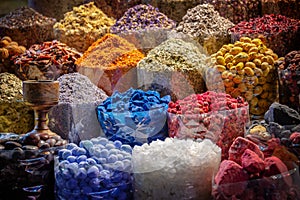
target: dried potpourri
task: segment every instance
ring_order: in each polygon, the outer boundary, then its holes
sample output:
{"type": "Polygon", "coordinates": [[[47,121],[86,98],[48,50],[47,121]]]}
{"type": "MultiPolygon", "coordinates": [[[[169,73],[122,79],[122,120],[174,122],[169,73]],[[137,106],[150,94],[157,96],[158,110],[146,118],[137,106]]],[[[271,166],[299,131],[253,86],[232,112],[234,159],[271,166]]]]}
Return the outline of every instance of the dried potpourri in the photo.
{"type": "Polygon", "coordinates": [[[212,5],[208,4],[201,4],[197,6],[188,10],[185,16],[183,16],[182,21],[178,25],[176,29],[177,32],[181,32],[189,35],[197,40],[200,44],[206,50],[208,54],[216,53],[222,46],[222,45],[226,44],[230,42],[230,35],[228,31],[234,24],[230,21],[220,16],[220,14],[216,11],[212,5]]]}
{"type": "Polygon", "coordinates": [[[109,32],[110,26],[112,26],[115,22],[114,18],[110,18],[98,8],[94,4],[94,2],[89,2],[91,3],[84,4],[77,7],[74,7],[72,11],[68,12],[64,15],[64,19],[61,20],[54,25],[54,32],[56,36],[61,42],[65,43],[69,46],[75,48],[79,51],[82,52],[86,51],[89,47],[93,43],[104,35],[109,32]]]}
{"type": "Polygon", "coordinates": [[[48,41],[41,44],[34,44],[27,50],[23,54],[13,57],[15,74],[22,80],[56,80],[60,76],[64,74],[75,72],[76,68],[74,64],[77,59],[81,57],[81,54],[74,49],[67,46],[67,45],[56,40],[48,41]]]}
{"type": "Polygon", "coordinates": [[[7,72],[12,73],[14,72],[12,67],[13,63],[12,64],[11,58],[16,55],[18,55],[24,53],[26,49],[25,47],[18,44],[17,42],[13,41],[12,40],[9,36],[5,36],[1,38],[0,43],[0,73],[7,72]]]}
{"type": "Polygon", "coordinates": [[[21,7],[9,13],[0,19],[0,37],[9,36],[15,41],[19,44],[24,46],[28,48],[30,46],[34,44],[54,39],[53,26],[57,19],[47,17],[35,11],[34,9],[26,7],[21,7]]]}
{"type": "Polygon", "coordinates": [[[220,91],[220,84],[215,84],[221,78],[214,73],[210,73],[217,71],[221,76],[226,93],[227,93],[234,97],[241,96],[247,100],[249,104],[250,113],[252,118],[262,118],[264,114],[272,103],[277,99],[277,74],[273,63],[278,59],[278,55],[264,45],[262,40],[258,38],[252,39],[248,37],[243,37],[238,41],[233,44],[223,45],[221,49],[216,53],[212,55],[212,62],[214,62],[213,70],[207,71],[206,78],[207,82],[205,83],[210,87],[207,89],[220,91]]]}
{"type": "Polygon", "coordinates": [[[295,19],[287,18],[286,16],[280,15],[271,14],[269,15],[265,15],[261,17],[252,18],[248,21],[243,21],[237,24],[229,30],[231,31],[232,37],[233,42],[238,41],[241,37],[245,36],[253,38],[257,38],[261,35],[264,35],[265,45],[271,49],[280,56],[284,56],[289,52],[298,48],[300,44],[300,40],[298,36],[300,29],[300,21],[295,19]]]}
{"type": "Polygon", "coordinates": [[[14,75],[9,73],[0,73],[0,132],[12,132],[20,134],[25,133],[33,129],[34,125],[34,113],[32,109],[23,102],[22,97],[23,99],[22,88],[22,81],[14,75]]]}
{"type": "Polygon", "coordinates": [[[299,99],[300,91],[300,50],[296,51],[292,51],[285,55],[284,59],[280,61],[278,61],[278,65],[279,83],[279,102],[288,106],[298,111],[299,113],[300,109],[299,99]]]}
{"type": "Polygon", "coordinates": [[[224,93],[218,93],[210,91],[200,94],[193,94],[181,100],[174,102],[170,101],[168,111],[168,118],[169,136],[179,138],[191,138],[195,139],[200,138],[202,139],[207,138],[211,140],[221,147],[222,151],[222,159],[227,159],[228,155],[228,149],[235,138],[244,135],[246,125],[249,120],[248,109],[248,103],[241,98],[233,98],[229,95],[224,93]]]}
{"type": "Polygon", "coordinates": [[[288,168],[282,160],[277,157],[272,155],[265,157],[263,153],[257,145],[249,140],[241,137],[237,137],[229,149],[229,160],[223,160],[220,166],[219,170],[214,179],[213,190],[212,194],[215,199],[230,199],[234,198],[241,199],[272,199],[276,198],[283,199],[297,199],[300,197],[298,181],[298,168],[294,165],[288,168]]]}

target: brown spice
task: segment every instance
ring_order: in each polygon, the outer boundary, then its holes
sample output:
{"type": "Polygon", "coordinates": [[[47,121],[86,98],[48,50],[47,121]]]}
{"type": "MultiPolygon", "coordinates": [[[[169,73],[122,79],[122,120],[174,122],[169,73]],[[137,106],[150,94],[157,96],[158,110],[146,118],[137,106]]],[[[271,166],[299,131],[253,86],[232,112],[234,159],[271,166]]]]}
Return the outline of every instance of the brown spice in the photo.
{"type": "Polygon", "coordinates": [[[92,82],[105,91],[110,96],[117,85],[118,81],[126,74],[126,83],[122,84],[122,88],[118,88],[119,92],[135,84],[136,76],[136,71],[131,69],[135,68],[137,64],[144,56],[134,45],[130,43],[126,40],[116,35],[112,34],[107,34],[101,38],[91,45],[88,50],[84,53],[82,57],[78,59],[75,63],[77,67],[78,72],[90,78],[92,82]]]}

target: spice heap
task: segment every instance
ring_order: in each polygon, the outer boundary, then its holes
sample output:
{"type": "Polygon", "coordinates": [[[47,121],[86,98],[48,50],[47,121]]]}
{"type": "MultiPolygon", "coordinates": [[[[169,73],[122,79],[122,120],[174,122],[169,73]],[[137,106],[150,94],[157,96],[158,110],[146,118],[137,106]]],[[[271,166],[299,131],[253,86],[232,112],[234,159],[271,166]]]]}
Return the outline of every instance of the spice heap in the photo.
{"type": "Polygon", "coordinates": [[[41,44],[34,44],[24,53],[13,58],[14,63],[15,73],[21,80],[56,80],[60,76],[64,74],[69,73],[75,72],[76,68],[74,64],[77,59],[82,55],[76,51],[77,50],[72,49],[65,44],[55,40],[51,41],[48,41],[41,44]]]}
{"type": "Polygon", "coordinates": [[[9,38],[11,37],[5,36],[0,40],[0,73],[6,72],[13,73],[13,70],[11,66],[12,65],[11,58],[16,55],[24,53],[26,49],[25,47],[18,44],[17,42],[11,40],[13,39],[9,38]]]}
{"type": "Polygon", "coordinates": [[[149,29],[163,29],[170,30],[174,28],[175,28],[176,24],[175,22],[162,13],[160,13],[158,9],[150,5],[145,5],[141,4],[133,7],[127,10],[124,14],[111,28],[111,33],[117,34],[118,33],[134,31],[143,31],[149,29]]]}
{"type": "Polygon", "coordinates": [[[218,145],[222,150],[222,160],[228,158],[228,149],[236,137],[244,135],[246,125],[249,120],[248,107],[248,103],[241,98],[233,98],[229,95],[224,93],[217,93],[210,91],[200,94],[193,94],[181,100],[174,102],[170,101],[168,111],[168,120],[169,136],[183,139],[187,138],[198,139],[198,138],[203,139],[205,138],[210,139],[218,145]]]}
{"type": "Polygon", "coordinates": [[[300,1],[292,0],[262,0],[262,14],[279,14],[295,19],[300,19],[300,13],[298,12],[300,8],[300,1]]]}
{"type": "Polygon", "coordinates": [[[80,142],[79,146],[72,143],[67,145],[65,149],[60,150],[58,154],[58,161],[55,166],[56,188],[56,193],[60,199],[85,199],[90,196],[93,199],[132,199],[132,194],[131,159],[132,148],[128,145],[124,145],[119,141],[109,141],[105,138],[98,137],[80,142]]]}
{"type": "MultiPolygon", "coordinates": [[[[243,37],[238,41],[233,44],[224,45],[217,53],[212,55],[212,59],[215,64],[214,68],[220,73],[224,84],[226,93],[230,94],[234,98],[241,96],[249,102],[250,113],[253,118],[261,118],[268,109],[271,104],[275,101],[277,96],[276,71],[273,63],[279,58],[272,50],[267,48],[259,38],[251,39],[247,37],[243,37]]],[[[207,73],[207,79],[210,84],[206,84],[211,86],[210,90],[218,90],[219,83],[214,85],[217,81],[218,76],[214,74],[212,76],[207,73]]]]}
{"type": "Polygon", "coordinates": [[[69,73],[71,74],[66,74],[58,78],[57,81],[59,81],[59,104],[55,106],[50,110],[49,115],[49,126],[51,130],[57,133],[70,142],[79,143],[79,141],[96,137],[102,134],[102,130],[100,129],[99,124],[97,120],[97,116],[95,112],[96,106],[106,99],[107,95],[100,89],[96,86],[85,76],[78,73],[69,73]]]}
{"type": "Polygon", "coordinates": [[[91,44],[101,37],[105,34],[109,32],[109,28],[115,23],[114,19],[110,18],[106,15],[98,8],[94,4],[94,2],[90,2],[92,3],[85,4],[78,7],[74,7],[73,11],[67,12],[62,20],[58,22],[54,25],[54,31],[56,36],[60,41],[65,43],[71,47],[75,47],[78,51],[83,52],[87,50],[91,44]]]}
{"type": "Polygon", "coordinates": [[[0,132],[12,132],[20,134],[25,133],[33,129],[34,121],[33,110],[22,101],[23,96],[22,91],[22,81],[12,74],[6,73],[1,73],[0,76],[0,132]]]}
{"type": "Polygon", "coordinates": [[[286,56],[285,54],[284,60],[278,62],[279,84],[280,82],[279,89],[279,98],[280,103],[287,105],[292,108],[298,111],[299,113],[300,109],[299,103],[300,87],[300,74],[299,76],[300,70],[300,49],[299,51],[295,51],[289,52],[286,56]]]}
{"type": "Polygon", "coordinates": [[[107,34],[101,38],[94,43],[89,48],[83,55],[81,58],[76,61],[77,68],[78,72],[90,78],[90,80],[109,95],[113,93],[114,89],[121,91],[125,91],[132,86],[136,85],[136,70],[135,68],[137,64],[144,56],[134,45],[130,43],[126,40],[116,35],[112,34],[107,34]],[[116,87],[120,85],[120,88],[116,87]],[[122,83],[117,83],[120,81],[122,83]]]}
{"type": "Polygon", "coordinates": [[[179,24],[176,29],[178,32],[182,32],[189,35],[197,40],[204,48],[209,54],[215,53],[221,46],[230,42],[230,35],[228,31],[234,24],[227,19],[221,17],[217,11],[215,11],[213,6],[209,4],[202,4],[188,10],[186,14],[182,19],[182,20],[179,24]]]}
{"type": "Polygon", "coordinates": [[[217,0],[205,0],[205,2],[210,4],[214,6],[216,10],[220,13],[221,16],[228,19],[235,24],[239,23],[239,22],[244,20],[248,20],[251,18],[260,16],[261,8],[261,2],[256,0],[238,0],[240,1],[232,0],[221,0],[223,1],[217,0]]]}
{"type": "Polygon", "coordinates": [[[42,15],[31,8],[23,7],[18,9],[11,12],[5,16],[0,19],[0,37],[9,36],[15,41],[19,44],[24,46],[28,48],[30,46],[34,44],[43,42],[49,40],[54,40],[53,27],[56,21],[54,18],[49,18],[42,15]]]}
{"type": "Polygon", "coordinates": [[[293,181],[293,177],[296,177],[299,172],[294,166],[293,169],[288,169],[286,165],[278,158],[275,156],[265,156],[263,153],[255,143],[241,137],[238,137],[231,146],[229,150],[229,160],[222,161],[219,170],[214,179],[215,184],[213,187],[213,195],[215,199],[234,198],[242,198],[246,196],[255,198],[268,199],[273,199],[276,192],[276,198],[283,199],[298,199],[300,194],[295,191],[299,190],[296,181],[293,181]]]}
{"type": "Polygon", "coordinates": [[[145,92],[140,90],[130,89],[123,93],[115,92],[96,108],[99,122],[106,136],[111,140],[120,140],[122,143],[132,145],[130,146],[139,145],[145,143],[149,143],[157,139],[163,140],[167,134],[167,108],[170,100],[170,96],[160,97],[159,93],[155,91],[150,91],[145,92]]]}
{"type": "Polygon", "coordinates": [[[263,17],[253,18],[247,22],[243,21],[238,24],[230,29],[232,35],[232,39],[235,41],[239,40],[239,38],[243,36],[247,36],[252,38],[256,38],[260,35],[263,35],[265,38],[267,47],[272,49],[276,53],[280,56],[283,56],[292,50],[296,50],[300,44],[300,40],[298,37],[300,30],[300,21],[294,19],[288,18],[282,15],[276,15],[273,14],[269,15],[264,15],[263,17]]]}
{"type": "MultiPolygon", "coordinates": [[[[167,89],[172,91],[174,93],[171,94],[172,100],[181,99],[191,94],[204,92],[206,90],[205,83],[203,79],[203,74],[206,67],[207,66],[206,55],[202,53],[198,47],[192,43],[186,42],[181,39],[169,39],[160,45],[151,50],[146,57],[139,62],[137,66],[138,74],[138,82],[139,86],[155,84],[163,85],[167,89]]],[[[158,92],[162,93],[165,91],[160,91],[158,92]]]]}
{"type": "Polygon", "coordinates": [[[198,142],[190,140],[180,140],[173,138],[168,138],[164,141],[157,140],[151,143],[140,146],[134,146],[132,154],[132,164],[135,181],[135,187],[136,191],[135,195],[135,199],[170,199],[171,196],[174,199],[211,199],[211,189],[212,175],[217,171],[221,158],[221,149],[210,141],[206,139],[202,141],[198,142]]]}
{"type": "Polygon", "coordinates": [[[43,199],[54,199],[54,173],[53,175],[54,162],[53,158],[57,150],[66,144],[66,141],[61,139],[61,137],[57,135],[40,134],[32,134],[18,135],[10,133],[0,134],[0,161],[1,165],[0,172],[0,185],[1,189],[0,194],[5,200],[8,197],[14,199],[28,199],[33,196],[42,198],[43,199]],[[25,188],[27,192],[23,192],[25,188]]]}
{"type": "Polygon", "coordinates": [[[176,27],[176,23],[158,10],[158,9],[150,5],[145,5],[141,4],[133,7],[127,10],[124,14],[111,28],[110,32],[120,35],[137,46],[138,48],[143,50],[146,52],[151,49],[158,45],[162,42],[166,40],[167,36],[167,32],[175,28],[176,27]]]}

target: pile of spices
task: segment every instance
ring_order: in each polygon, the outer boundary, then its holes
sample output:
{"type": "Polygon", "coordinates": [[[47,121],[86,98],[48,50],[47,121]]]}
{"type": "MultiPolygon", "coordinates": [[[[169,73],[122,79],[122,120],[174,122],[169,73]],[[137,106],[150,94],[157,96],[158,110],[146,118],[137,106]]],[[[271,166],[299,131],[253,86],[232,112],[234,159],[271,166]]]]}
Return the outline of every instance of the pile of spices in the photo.
{"type": "Polygon", "coordinates": [[[10,37],[6,36],[2,37],[4,38],[0,38],[0,73],[7,72],[12,73],[14,72],[12,67],[13,63],[11,62],[11,58],[16,55],[18,55],[24,53],[26,49],[25,47],[18,44],[17,42],[13,41],[12,40],[10,37]]]}
{"type": "Polygon", "coordinates": [[[167,110],[170,99],[169,95],[162,97],[161,98],[158,92],[150,90],[146,92],[140,90],[130,89],[123,93],[115,92],[97,107],[97,114],[99,122],[107,138],[114,141],[119,139],[122,143],[132,145],[140,145],[144,143],[149,143],[157,139],[164,140],[167,135],[167,110]]]}
{"type": "Polygon", "coordinates": [[[1,165],[0,172],[0,185],[1,189],[0,192],[1,198],[8,199],[34,199],[40,199],[54,199],[54,175],[53,171],[54,167],[54,157],[57,152],[62,146],[66,145],[66,141],[56,134],[47,135],[49,134],[43,134],[31,133],[23,135],[18,135],[10,133],[0,134],[0,161],[1,165]]]}
{"type": "Polygon", "coordinates": [[[71,74],[66,74],[58,78],[57,81],[59,81],[59,102],[57,106],[52,107],[49,113],[49,126],[51,130],[57,133],[70,142],[78,143],[84,139],[89,139],[93,137],[96,137],[102,134],[102,131],[97,120],[97,116],[95,110],[97,106],[104,101],[107,97],[104,91],[100,89],[90,81],[88,77],[85,76],[78,73],[69,73],[71,74]]]}
{"type": "Polygon", "coordinates": [[[146,53],[148,49],[151,49],[158,45],[167,39],[167,33],[172,30],[176,27],[176,22],[170,19],[156,8],[150,5],[139,4],[127,10],[124,14],[110,29],[111,33],[120,35],[137,46],[139,50],[140,49],[145,50],[146,53]]]}
{"type": "Polygon", "coordinates": [[[19,44],[24,46],[28,48],[30,46],[34,44],[43,42],[49,40],[54,40],[53,26],[56,21],[54,18],[49,18],[42,15],[31,8],[23,7],[18,9],[11,12],[5,16],[0,19],[0,37],[9,36],[15,41],[19,44]]]}
{"type": "Polygon", "coordinates": [[[85,4],[78,7],[74,7],[72,11],[68,12],[64,15],[64,19],[61,20],[54,25],[54,31],[55,35],[60,41],[65,43],[71,47],[75,47],[78,51],[83,52],[87,50],[91,44],[101,37],[105,34],[109,32],[110,26],[112,26],[115,22],[114,18],[110,18],[98,8],[94,4],[94,2],[90,2],[92,3],[85,4]]]}
{"type": "Polygon", "coordinates": [[[83,141],[78,145],[71,143],[66,146],[66,149],[63,149],[58,152],[58,160],[55,169],[55,176],[56,192],[58,199],[85,199],[89,197],[93,199],[121,199],[119,200],[133,199],[133,182],[131,165],[132,149],[129,145],[125,145],[118,141],[113,142],[103,137],[98,137],[83,141]]]}
{"type": "Polygon", "coordinates": [[[263,35],[265,38],[267,47],[272,49],[276,53],[280,56],[284,56],[289,52],[297,49],[300,45],[300,40],[298,36],[300,31],[300,21],[294,19],[288,18],[282,15],[276,15],[272,14],[270,15],[265,15],[261,17],[251,19],[247,22],[248,21],[243,21],[238,24],[230,29],[232,36],[233,41],[237,41],[240,37],[245,36],[253,38],[257,38],[259,35],[263,35]]]}
{"type": "Polygon", "coordinates": [[[211,199],[211,186],[213,174],[217,172],[221,159],[221,150],[217,145],[213,144],[210,140],[206,139],[202,141],[194,141],[190,139],[185,140],[181,140],[174,138],[166,138],[165,141],[156,140],[151,143],[140,146],[134,146],[132,154],[132,165],[135,183],[135,199],[211,199]]]}
{"type": "Polygon", "coordinates": [[[230,35],[228,29],[235,25],[227,19],[221,17],[217,11],[215,11],[213,6],[209,4],[202,4],[188,10],[186,14],[182,19],[182,20],[179,24],[176,29],[178,31],[189,35],[197,40],[204,48],[208,53],[208,54],[212,54],[218,51],[222,46],[222,45],[226,44],[230,42],[230,35]]]}
{"type": "Polygon", "coordinates": [[[299,11],[300,7],[300,1],[294,0],[262,0],[262,14],[280,14],[290,18],[296,19],[300,19],[300,15],[299,11]]]}
{"type": "MultiPolygon", "coordinates": [[[[213,67],[222,78],[226,93],[235,98],[241,96],[247,100],[249,104],[250,112],[252,118],[261,118],[268,109],[271,104],[277,99],[277,76],[274,64],[278,57],[272,50],[267,48],[259,38],[252,39],[247,37],[241,37],[239,41],[237,41],[233,44],[224,45],[218,52],[212,55],[212,60],[215,64],[213,67]]],[[[218,90],[218,84],[215,84],[219,76],[207,74],[207,81],[211,84],[206,84],[211,87],[210,90],[218,90]]]]}
{"type": "Polygon", "coordinates": [[[116,35],[112,34],[107,34],[101,38],[94,43],[89,48],[83,55],[81,58],[76,61],[77,68],[78,72],[90,78],[91,81],[100,88],[104,90],[110,96],[116,88],[120,91],[125,91],[131,87],[136,86],[136,66],[139,61],[145,57],[134,45],[130,43],[126,40],[116,35]]]}
{"type": "MultiPolygon", "coordinates": [[[[207,65],[207,56],[201,52],[197,45],[180,39],[173,39],[171,38],[161,44],[150,51],[147,56],[138,63],[137,67],[138,79],[138,83],[140,87],[147,85],[156,84],[163,85],[165,89],[172,92],[171,96],[173,100],[184,98],[190,94],[201,93],[206,90],[205,83],[203,77],[204,72],[207,65]]],[[[159,91],[160,93],[164,93],[166,91],[159,91]]]]}
{"type": "Polygon", "coordinates": [[[168,114],[168,120],[169,136],[181,139],[191,138],[192,139],[210,139],[218,145],[222,150],[222,159],[226,159],[228,156],[228,150],[233,141],[239,136],[244,136],[246,124],[249,120],[248,107],[248,103],[244,101],[241,97],[233,98],[228,94],[224,93],[218,93],[209,91],[201,94],[193,94],[183,99],[172,102],[169,103],[168,114]]]}
{"type": "Polygon", "coordinates": [[[261,2],[256,0],[238,0],[240,1],[234,0],[204,0],[205,3],[208,3],[214,6],[216,10],[220,13],[221,16],[228,19],[235,24],[239,23],[241,21],[260,16],[261,10],[261,2]]]}
{"type": "Polygon", "coordinates": [[[300,109],[299,99],[300,91],[300,51],[292,51],[287,54],[284,58],[284,60],[278,62],[279,65],[277,71],[278,69],[279,77],[279,99],[280,103],[287,105],[292,108],[298,111],[299,113],[300,109]]]}
{"type": "Polygon", "coordinates": [[[0,76],[0,132],[11,132],[20,134],[25,133],[33,129],[34,121],[33,110],[22,101],[23,96],[22,91],[22,81],[14,75],[9,73],[1,73],[0,76]]]}
{"type": "Polygon", "coordinates": [[[14,70],[16,75],[22,80],[56,80],[60,76],[67,73],[71,73],[76,71],[75,62],[81,55],[80,53],[73,49],[69,47],[65,44],[55,40],[51,41],[48,41],[41,44],[34,44],[24,53],[13,58],[14,64],[14,70]]]}

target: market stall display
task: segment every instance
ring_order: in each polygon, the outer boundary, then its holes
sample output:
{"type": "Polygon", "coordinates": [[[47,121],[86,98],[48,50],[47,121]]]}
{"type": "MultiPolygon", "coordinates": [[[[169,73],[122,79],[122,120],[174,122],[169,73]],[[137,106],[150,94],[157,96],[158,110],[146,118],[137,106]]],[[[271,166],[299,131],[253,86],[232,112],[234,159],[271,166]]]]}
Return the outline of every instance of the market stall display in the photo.
{"type": "Polygon", "coordinates": [[[76,61],[77,69],[78,72],[86,76],[96,85],[110,95],[116,90],[123,92],[127,90],[132,87],[136,87],[137,82],[136,73],[136,66],[139,61],[144,58],[144,54],[136,48],[133,44],[129,42],[125,39],[114,34],[106,34],[101,38],[91,45],[87,51],[83,55],[83,56],[76,61]]]}
{"type": "Polygon", "coordinates": [[[32,109],[23,101],[22,86],[22,81],[14,75],[6,72],[4,73],[0,73],[0,132],[9,132],[21,134],[26,133],[32,129],[34,125],[34,113],[32,109]]]}
{"type": "Polygon", "coordinates": [[[234,26],[232,22],[225,18],[221,17],[219,13],[215,10],[213,6],[209,4],[201,4],[197,6],[188,10],[176,28],[176,31],[181,32],[188,35],[198,41],[199,43],[209,55],[217,52],[223,45],[228,43],[231,41],[230,36],[228,29],[234,26]]]}
{"type": "Polygon", "coordinates": [[[202,141],[194,141],[190,139],[184,140],[173,138],[168,138],[164,141],[155,141],[149,144],[145,144],[141,146],[134,146],[132,154],[132,166],[134,177],[135,199],[205,199],[209,199],[211,196],[211,187],[212,177],[218,168],[221,158],[221,149],[210,141],[206,139],[202,141]]]}
{"type": "Polygon", "coordinates": [[[97,107],[97,114],[99,122],[107,138],[113,141],[118,140],[125,144],[128,144],[132,146],[137,145],[141,145],[144,143],[150,143],[155,140],[164,140],[167,136],[167,114],[168,104],[171,100],[169,95],[163,97],[162,98],[158,92],[149,90],[145,92],[141,90],[136,90],[132,88],[123,93],[115,92],[97,107]]]}
{"type": "Polygon", "coordinates": [[[56,38],[60,41],[67,44],[67,45],[76,49],[81,52],[86,51],[92,43],[96,41],[104,35],[109,32],[110,26],[112,26],[115,22],[114,18],[110,18],[98,8],[97,8],[92,1],[91,3],[81,5],[73,8],[73,10],[64,14],[64,18],[58,22],[54,26],[54,33],[56,38]]]}
{"type": "Polygon", "coordinates": [[[97,116],[95,110],[97,106],[104,101],[107,97],[104,91],[100,89],[95,85],[85,76],[78,73],[70,73],[62,76],[57,79],[59,83],[59,99],[58,104],[51,109],[49,113],[49,125],[50,129],[69,141],[70,142],[78,144],[82,140],[90,139],[96,137],[103,135],[102,129],[100,128],[97,120],[97,116]]]}
{"type": "Polygon", "coordinates": [[[132,181],[132,171],[131,167],[132,157],[132,149],[129,145],[125,145],[118,141],[111,142],[105,138],[98,137],[90,140],[85,140],[80,142],[79,146],[72,143],[68,144],[65,149],[60,150],[56,159],[55,168],[56,198],[60,200],[69,199],[132,199],[133,194],[132,181]]]}
{"type": "Polygon", "coordinates": [[[13,59],[14,65],[14,73],[22,80],[55,80],[61,75],[69,73],[76,72],[76,68],[74,64],[77,59],[82,55],[74,49],[67,46],[67,45],[56,40],[52,41],[47,41],[40,44],[34,44],[24,53],[14,57],[13,59]]]}
{"type": "MultiPolygon", "coordinates": [[[[279,58],[273,51],[265,46],[260,38],[251,39],[248,37],[243,37],[238,41],[233,44],[224,45],[218,52],[212,55],[212,59],[215,64],[213,67],[220,74],[224,84],[226,93],[230,94],[232,97],[236,97],[240,96],[249,102],[249,107],[251,116],[253,119],[262,118],[264,114],[272,103],[277,99],[277,73],[273,63],[279,58]]],[[[219,90],[219,85],[215,84],[219,78],[215,73],[211,74],[207,74],[206,80],[209,81],[208,89],[213,90],[219,90]]]]}
{"type": "Polygon", "coordinates": [[[227,159],[228,155],[228,150],[233,141],[240,136],[244,136],[246,126],[249,121],[248,103],[244,101],[241,97],[233,98],[229,95],[224,93],[217,93],[210,91],[200,94],[193,94],[183,99],[178,100],[175,102],[170,101],[168,111],[168,122],[169,136],[181,139],[189,138],[194,139],[210,139],[222,149],[222,160],[227,159]]]}
{"type": "Polygon", "coordinates": [[[27,48],[34,44],[54,39],[53,26],[56,21],[54,18],[50,18],[42,15],[31,8],[26,7],[22,7],[11,12],[6,15],[0,19],[0,37],[9,36],[14,41],[23,46],[27,48]]]}
{"type": "Polygon", "coordinates": [[[300,8],[300,2],[296,0],[263,0],[261,1],[262,5],[262,14],[279,14],[284,15],[291,18],[296,19],[300,19],[300,14],[298,11],[300,8]]]}

